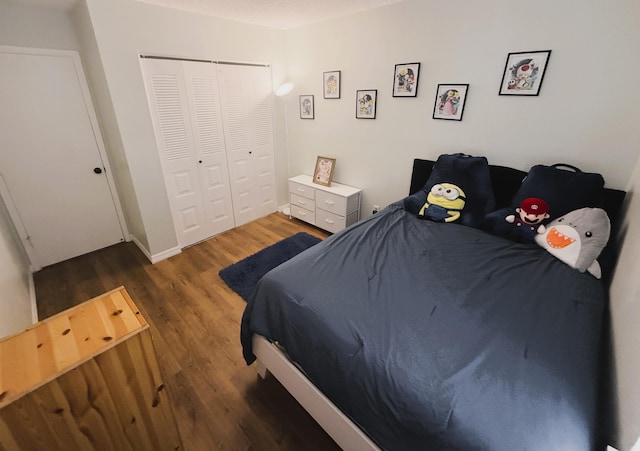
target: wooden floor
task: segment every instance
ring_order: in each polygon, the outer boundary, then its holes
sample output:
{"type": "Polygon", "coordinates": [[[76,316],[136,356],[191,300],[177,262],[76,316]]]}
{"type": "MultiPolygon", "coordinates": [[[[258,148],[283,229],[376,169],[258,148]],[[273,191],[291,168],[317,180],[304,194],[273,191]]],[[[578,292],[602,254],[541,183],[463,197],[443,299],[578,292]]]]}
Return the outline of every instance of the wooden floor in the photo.
{"type": "Polygon", "coordinates": [[[134,243],[123,243],[45,268],[34,274],[39,318],[47,317],[119,286],[125,287],[150,324],[159,362],[171,397],[180,431],[187,450],[333,450],[339,448],[273,377],[261,381],[253,367],[247,367],[242,357],[239,339],[239,325],[245,302],[218,277],[218,270],[301,230],[324,239],[328,234],[277,212],[267,217],[235,229],[184,250],[180,254],[152,266],[134,243]]]}

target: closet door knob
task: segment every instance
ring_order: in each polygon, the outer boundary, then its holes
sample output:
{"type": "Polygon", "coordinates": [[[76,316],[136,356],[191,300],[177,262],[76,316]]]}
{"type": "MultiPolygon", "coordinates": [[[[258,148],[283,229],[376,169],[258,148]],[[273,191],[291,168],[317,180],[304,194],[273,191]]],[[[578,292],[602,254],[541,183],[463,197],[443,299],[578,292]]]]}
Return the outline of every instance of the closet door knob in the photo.
{"type": "Polygon", "coordinates": [[[102,173],[102,169],[98,167],[97,167],[93,169],[93,172],[96,174],[100,174],[102,173]]]}

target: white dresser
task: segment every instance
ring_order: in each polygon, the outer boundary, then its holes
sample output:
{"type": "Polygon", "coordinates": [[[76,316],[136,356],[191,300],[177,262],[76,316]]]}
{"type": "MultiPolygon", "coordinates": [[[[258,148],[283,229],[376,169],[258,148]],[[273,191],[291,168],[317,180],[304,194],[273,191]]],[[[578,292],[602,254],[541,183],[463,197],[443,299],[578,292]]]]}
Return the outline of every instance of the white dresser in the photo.
{"type": "Polygon", "coordinates": [[[312,182],[312,177],[307,175],[299,175],[289,179],[290,212],[292,216],[333,233],[337,232],[358,221],[360,217],[360,205],[361,189],[333,182],[329,188],[312,182]]]}

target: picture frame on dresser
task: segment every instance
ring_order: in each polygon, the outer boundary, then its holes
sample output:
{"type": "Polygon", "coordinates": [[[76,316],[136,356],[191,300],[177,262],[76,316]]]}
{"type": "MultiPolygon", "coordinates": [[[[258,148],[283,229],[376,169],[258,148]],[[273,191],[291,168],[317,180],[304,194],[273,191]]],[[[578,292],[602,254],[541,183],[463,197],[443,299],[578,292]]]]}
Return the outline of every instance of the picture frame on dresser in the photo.
{"type": "Polygon", "coordinates": [[[327,186],[331,186],[336,160],[335,158],[330,158],[318,156],[316,162],[313,178],[313,182],[322,185],[327,186]]]}

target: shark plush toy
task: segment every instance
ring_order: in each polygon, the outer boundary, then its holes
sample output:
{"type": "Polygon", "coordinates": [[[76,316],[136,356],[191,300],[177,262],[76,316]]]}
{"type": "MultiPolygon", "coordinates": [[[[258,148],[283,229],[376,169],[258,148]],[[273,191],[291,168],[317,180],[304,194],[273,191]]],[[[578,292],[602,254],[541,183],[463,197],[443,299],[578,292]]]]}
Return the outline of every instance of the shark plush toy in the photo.
{"type": "Polygon", "coordinates": [[[547,225],[544,233],[536,236],[535,241],[550,253],[560,260],[581,272],[587,271],[595,277],[601,279],[601,269],[597,259],[608,241],[611,228],[609,219],[605,211],[599,208],[582,208],[570,212],[552,221],[547,225]]]}

